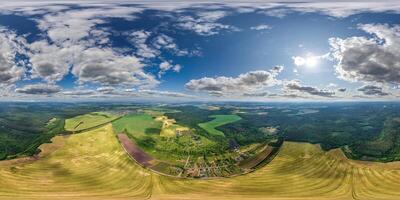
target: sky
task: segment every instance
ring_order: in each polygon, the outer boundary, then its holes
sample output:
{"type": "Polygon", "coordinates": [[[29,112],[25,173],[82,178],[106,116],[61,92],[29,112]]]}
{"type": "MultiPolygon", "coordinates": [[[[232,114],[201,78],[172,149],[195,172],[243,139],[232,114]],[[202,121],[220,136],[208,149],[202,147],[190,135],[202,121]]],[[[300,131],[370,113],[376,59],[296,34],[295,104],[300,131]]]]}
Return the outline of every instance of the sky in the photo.
{"type": "Polygon", "coordinates": [[[398,100],[400,96],[400,1],[371,2],[355,1],[250,1],[206,1],[90,1],[6,1],[0,0],[0,101],[49,100],[130,100],[213,101],[335,101],[398,100]]]}

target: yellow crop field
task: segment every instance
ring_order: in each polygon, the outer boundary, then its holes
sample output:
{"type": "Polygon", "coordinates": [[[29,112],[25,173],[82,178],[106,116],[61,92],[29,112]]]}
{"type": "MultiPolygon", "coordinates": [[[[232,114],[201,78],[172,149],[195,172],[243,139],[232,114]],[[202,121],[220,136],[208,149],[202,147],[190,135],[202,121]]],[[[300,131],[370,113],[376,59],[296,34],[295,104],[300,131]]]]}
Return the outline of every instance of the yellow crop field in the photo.
{"type": "Polygon", "coordinates": [[[189,128],[176,124],[176,121],[173,119],[168,119],[168,117],[166,116],[159,116],[154,120],[162,122],[162,124],[163,124],[161,129],[160,136],[165,137],[174,137],[178,134],[176,133],[180,133],[191,130],[189,128]]]}
{"type": "Polygon", "coordinates": [[[52,153],[37,160],[30,160],[18,163],[0,162],[0,199],[216,199],[352,199],[400,199],[400,164],[396,163],[384,164],[374,164],[363,162],[350,161],[342,157],[338,151],[324,152],[316,145],[304,143],[285,142],[279,153],[273,161],[266,166],[252,173],[232,178],[204,179],[182,179],[167,177],[155,174],[139,166],[124,152],[113,131],[112,125],[109,124],[98,129],[65,137],[56,137],[57,148],[46,145],[44,148],[54,148],[52,153]]]}
{"type": "Polygon", "coordinates": [[[73,118],[67,119],[65,121],[65,130],[70,131],[78,131],[85,130],[92,127],[96,127],[97,126],[111,121],[119,117],[108,113],[98,112],[92,112],[94,113],[90,113],[83,115],[77,116],[73,118]]]}

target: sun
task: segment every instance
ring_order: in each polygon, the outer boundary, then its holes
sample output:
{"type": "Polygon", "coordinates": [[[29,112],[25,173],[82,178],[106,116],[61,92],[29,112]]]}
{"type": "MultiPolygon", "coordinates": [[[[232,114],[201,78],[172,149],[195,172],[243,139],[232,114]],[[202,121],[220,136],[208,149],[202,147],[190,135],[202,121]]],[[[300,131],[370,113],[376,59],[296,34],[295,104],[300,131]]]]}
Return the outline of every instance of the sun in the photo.
{"type": "Polygon", "coordinates": [[[318,64],[318,60],[317,58],[313,56],[308,56],[310,57],[307,57],[305,61],[305,65],[309,67],[314,67],[318,64]]]}

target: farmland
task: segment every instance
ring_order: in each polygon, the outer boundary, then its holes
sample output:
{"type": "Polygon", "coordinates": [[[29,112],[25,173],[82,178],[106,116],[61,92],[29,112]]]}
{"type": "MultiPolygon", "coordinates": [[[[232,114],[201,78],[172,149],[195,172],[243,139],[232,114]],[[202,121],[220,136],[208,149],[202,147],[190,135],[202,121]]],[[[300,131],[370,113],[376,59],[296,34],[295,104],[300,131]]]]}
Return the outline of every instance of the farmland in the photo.
{"type": "Polygon", "coordinates": [[[94,113],[90,113],[83,115],[77,116],[73,118],[67,119],[65,121],[65,130],[70,131],[79,131],[83,130],[103,124],[111,121],[117,118],[117,116],[108,113],[102,112],[92,112],[94,113]]]}
{"type": "MultiPolygon", "coordinates": [[[[397,181],[400,173],[400,162],[390,162],[399,158],[398,133],[400,121],[396,112],[397,104],[390,108],[386,107],[379,115],[370,116],[363,105],[342,107],[310,105],[298,105],[265,107],[254,105],[246,107],[240,104],[212,105],[213,110],[207,106],[185,105],[170,105],[154,106],[127,104],[121,105],[86,104],[78,105],[59,106],[58,110],[51,110],[42,118],[38,118],[42,124],[38,127],[38,133],[45,134],[52,143],[41,144],[34,156],[0,161],[0,199],[25,199],[29,196],[34,199],[105,199],[244,199],[325,199],[396,199],[400,193],[396,190],[400,185],[397,181]],[[344,140],[327,139],[334,136],[341,138],[353,131],[360,133],[344,140]],[[319,111],[300,114],[295,114],[307,109],[319,111]],[[376,158],[383,163],[377,163],[363,160],[376,158]],[[298,126],[298,135],[293,134],[294,125],[298,126]],[[342,112],[344,108],[351,110],[351,115],[342,112]],[[213,134],[209,131],[220,131],[223,134],[213,134]],[[77,107],[82,108],[80,112],[72,112],[77,107]],[[344,125],[331,127],[330,123],[344,125]]],[[[24,119],[21,111],[4,117],[3,121],[15,118],[24,119]]],[[[369,104],[369,109],[379,109],[380,104],[369,104]]],[[[22,130],[10,123],[14,129],[7,130],[22,130]]],[[[28,126],[24,126],[25,131],[29,131],[28,126]]],[[[25,148],[31,146],[24,144],[25,148]]]]}
{"type": "Polygon", "coordinates": [[[159,199],[242,199],[246,197],[256,199],[324,199],[328,198],[343,199],[397,199],[398,195],[400,164],[395,163],[385,164],[375,164],[347,160],[337,150],[325,152],[316,145],[305,143],[285,142],[281,150],[274,160],[265,167],[246,175],[226,179],[204,180],[191,180],[171,178],[155,174],[139,166],[125,153],[115,137],[111,124],[97,129],[63,138],[57,138],[65,143],[51,154],[39,160],[30,162],[10,165],[4,164],[0,165],[0,199],[76,199],[80,198],[91,199],[141,199],[145,198],[159,199]]]}
{"type": "Polygon", "coordinates": [[[152,116],[145,114],[140,114],[136,115],[129,115],[122,118],[112,123],[115,130],[115,132],[119,133],[121,132],[125,132],[131,136],[132,137],[141,138],[139,137],[144,137],[146,133],[153,133],[151,132],[158,133],[161,129],[162,123],[158,121],[155,121],[152,116]]]}
{"type": "Polygon", "coordinates": [[[239,116],[235,115],[212,115],[211,118],[215,118],[214,119],[208,122],[204,123],[200,123],[199,126],[204,129],[210,134],[218,136],[224,136],[224,133],[216,129],[217,127],[230,123],[237,121],[241,119],[239,116]]]}
{"type": "MultiPolygon", "coordinates": [[[[220,146],[210,138],[195,133],[195,129],[191,129],[176,123],[176,121],[167,117],[158,112],[146,110],[143,114],[136,114],[125,116],[113,122],[114,129],[125,148],[131,155],[136,160],[142,160],[143,157],[147,157],[146,161],[140,162],[139,163],[163,174],[167,174],[182,177],[204,177],[229,176],[247,171],[251,168],[238,168],[235,164],[246,158],[250,157],[249,152],[226,152],[218,154],[212,153],[220,146]],[[124,134],[134,142],[131,145],[124,134]]],[[[238,118],[239,116],[218,116],[225,119],[219,119],[219,125],[238,118]]],[[[266,158],[269,153],[265,154],[266,158]]],[[[262,161],[254,161],[258,163],[262,161]]]]}

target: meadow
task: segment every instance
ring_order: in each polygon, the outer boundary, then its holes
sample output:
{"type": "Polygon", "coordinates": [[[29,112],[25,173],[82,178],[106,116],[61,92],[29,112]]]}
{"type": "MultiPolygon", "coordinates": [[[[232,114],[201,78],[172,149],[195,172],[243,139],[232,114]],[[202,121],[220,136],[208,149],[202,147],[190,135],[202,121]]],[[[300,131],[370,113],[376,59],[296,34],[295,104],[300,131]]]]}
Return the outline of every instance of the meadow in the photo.
{"type": "MultiPolygon", "coordinates": [[[[54,152],[37,160],[11,164],[6,161],[0,162],[0,199],[7,199],[153,199],[299,199],[397,199],[400,194],[399,188],[400,168],[400,163],[374,164],[365,162],[348,160],[337,150],[326,152],[316,145],[306,143],[286,142],[274,160],[266,166],[252,173],[231,178],[222,178],[209,180],[199,179],[179,179],[158,175],[137,165],[123,150],[114,133],[112,125],[108,124],[97,129],[67,137],[57,137],[53,139],[60,146],[54,152]]],[[[51,145],[46,145],[40,148],[50,148],[51,145]]]]}
{"type": "Polygon", "coordinates": [[[141,138],[146,136],[146,133],[154,133],[158,134],[161,130],[162,124],[160,121],[156,121],[151,115],[145,114],[131,114],[133,115],[128,115],[123,117],[120,119],[113,122],[114,131],[118,133],[125,132],[132,137],[141,138]]]}
{"type": "Polygon", "coordinates": [[[220,126],[238,121],[242,118],[236,115],[211,115],[210,118],[214,118],[213,120],[203,123],[199,123],[198,126],[202,128],[208,132],[210,134],[216,136],[225,136],[223,132],[216,129],[216,128],[220,126]]]}

